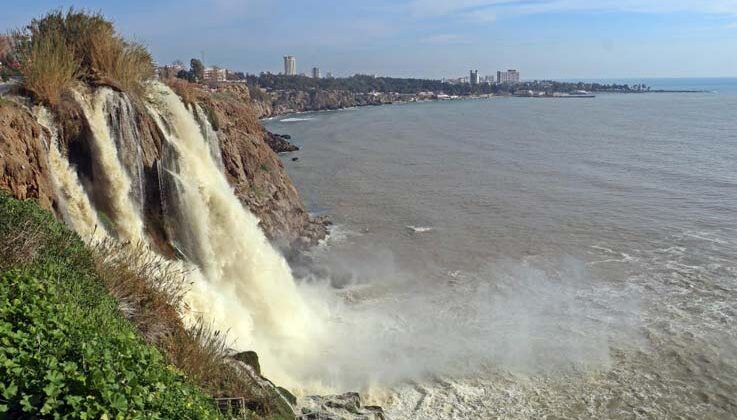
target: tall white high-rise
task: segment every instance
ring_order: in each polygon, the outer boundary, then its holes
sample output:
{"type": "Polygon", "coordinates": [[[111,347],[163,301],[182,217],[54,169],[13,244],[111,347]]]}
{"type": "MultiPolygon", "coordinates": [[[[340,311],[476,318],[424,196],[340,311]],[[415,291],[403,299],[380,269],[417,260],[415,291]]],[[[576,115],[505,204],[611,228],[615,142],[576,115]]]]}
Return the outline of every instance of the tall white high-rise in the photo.
{"type": "Polygon", "coordinates": [[[297,75],[296,58],[293,56],[284,56],[284,74],[289,76],[293,76],[297,75]]]}
{"type": "Polygon", "coordinates": [[[503,84],[506,83],[518,83],[520,80],[520,75],[518,71],[513,69],[510,69],[504,72],[500,71],[497,72],[497,83],[503,84]]]}
{"type": "Polygon", "coordinates": [[[312,78],[319,79],[321,78],[321,73],[319,68],[317,67],[313,67],[312,70],[312,78]]]}

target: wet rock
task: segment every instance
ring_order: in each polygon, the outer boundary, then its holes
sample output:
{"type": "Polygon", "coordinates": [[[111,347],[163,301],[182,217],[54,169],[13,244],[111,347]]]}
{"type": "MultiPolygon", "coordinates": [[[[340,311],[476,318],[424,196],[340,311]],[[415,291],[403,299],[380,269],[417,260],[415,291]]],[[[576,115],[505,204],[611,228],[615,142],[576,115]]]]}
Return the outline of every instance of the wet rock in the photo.
{"type": "Polygon", "coordinates": [[[279,386],[275,387],[281,396],[282,396],[294,407],[297,403],[297,399],[291,392],[284,388],[279,386]]]}
{"type": "Polygon", "coordinates": [[[350,392],[345,394],[326,396],[311,396],[306,398],[302,401],[301,414],[297,419],[304,420],[387,420],[388,418],[381,407],[375,406],[362,406],[359,393],[350,392]]]}
{"type": "Polygon", "coordinates": [[[291,152],[299,150],[299,147],[296,146],[287,141],[286,137],[266,131],[265,141],[274,152],[279,153],[291,152]]]}
{"type": "Polygon", "coordinates": [[[261,373],[259,359],[257,353],[253,351],[247,351],[238,353],[233,356],[234,359],[247,365],[253,368],[256,373],[260,375],[261,373]]]}
{"type": "Polygon", "coordinates": [[[294,161],[298,161],[300,159],[298,157],[294,157],[290,160],[294,161]]]}

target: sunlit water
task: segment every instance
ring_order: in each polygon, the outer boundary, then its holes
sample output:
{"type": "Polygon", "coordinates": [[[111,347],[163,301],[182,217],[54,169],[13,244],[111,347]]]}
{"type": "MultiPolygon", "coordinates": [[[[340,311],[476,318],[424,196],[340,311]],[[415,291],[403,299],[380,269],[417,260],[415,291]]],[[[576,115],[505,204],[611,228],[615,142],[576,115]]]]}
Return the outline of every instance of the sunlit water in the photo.
{"type": "Polygon", "coordinates": [[[330,278],[335,289],[360,311],[379,313],[396,321],[384,329],[368,328],[374,336],[356,341],[353,366],[367,371],[364,377],[347,371],[358,388],[361,380],[382,391],[375,396],[397,418],[540,418],[733,418],[737,414],[737,91],[729,84],[717,94],[600,95],[594,99],[567,100],[510,98],[412,104],[300,115],[298,119],[266,123],[273,132],[289,134],[303,150],[283,157],[288,170],[312,211],[327,214],[337,224],[330,244],[315,251],[313,267],[296,271],[306,278],[330,278]]]}

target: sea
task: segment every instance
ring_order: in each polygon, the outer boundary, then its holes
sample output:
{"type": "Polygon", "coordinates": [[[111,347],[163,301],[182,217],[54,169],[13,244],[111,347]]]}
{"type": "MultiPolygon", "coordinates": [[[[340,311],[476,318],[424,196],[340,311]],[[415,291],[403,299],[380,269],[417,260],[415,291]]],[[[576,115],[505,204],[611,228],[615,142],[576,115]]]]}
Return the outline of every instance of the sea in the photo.
{"type": "Polygon", "coordinates": [[[326,281],[352,310],[365,315],[340,341],[348,342],[327,378],[346,390],[363,391],[369,403],[379,403],[392,419],[538,419],[612,418],[617,419],[737,419],[737,79],[643,79],[624,82],[649,84],[653,89],[704,90],[700,93],[600,94],[593,98],[567,99],[503,97],[403,104],[283,116],[264,123],[270,131],[290,135],[301,150],[281,158],[312,214],[328,216],[334,223],[329,239],[310,252],[308,261],[292,267],[300,282],[326,281]]]}

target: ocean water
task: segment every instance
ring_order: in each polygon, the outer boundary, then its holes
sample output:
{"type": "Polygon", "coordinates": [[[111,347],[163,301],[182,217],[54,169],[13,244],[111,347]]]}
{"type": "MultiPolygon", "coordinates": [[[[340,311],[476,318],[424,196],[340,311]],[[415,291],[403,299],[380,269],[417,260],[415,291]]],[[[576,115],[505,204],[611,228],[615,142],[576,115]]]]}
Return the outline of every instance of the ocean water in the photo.
{"type": "MultiPolygon", "coordinates": [[[[293,268],[304,283],[326,279],[352,310],[365,315],[348,336],[335,339],[352,343],[348,350],[336,352],[330,378],[343,387],[364,391],[396,418],[737,418],[737,92],[734,81],[706,81],[723,86],[707,94],[608,94],[576,100],[505,98],[396,105],[306,114],[267,121],[269,130],[290,135],[301,150],[282,159],[312,213],[327,214],[336,224],[330,240],[313,252],[313,263],[293,268]]],[[[692,81],[683,89],[705,86],[692,81]]]]}

